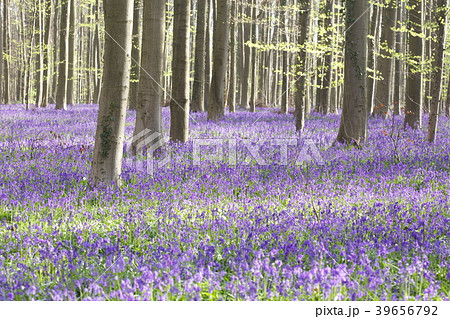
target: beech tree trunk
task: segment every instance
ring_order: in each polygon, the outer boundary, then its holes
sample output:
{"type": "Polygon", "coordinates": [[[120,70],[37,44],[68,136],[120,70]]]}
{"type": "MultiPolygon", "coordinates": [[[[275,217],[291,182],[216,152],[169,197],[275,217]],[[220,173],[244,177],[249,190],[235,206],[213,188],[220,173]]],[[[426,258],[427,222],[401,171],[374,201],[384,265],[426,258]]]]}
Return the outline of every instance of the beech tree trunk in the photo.
{"type": "Polygon", "coordinates": [[[67,109],[68,70],[68,46],[69,34],[68,29],[70,14],[70,2],[74,0],[60,0],[61,19],[60,24],[60,29],[59,33],[60,41],[58,75],[57,89],[56,96],[56,109],[63,110],[67,109]]]}
{"type": "Polygon", "coordinates": [[[430,108],[430,115],[427,136],[427,141],[431,143],[435,143],[439,111],[439,104],[441,100],[442,91],[442,87],[441,83],[444,64],[445,35],[446,19],[446,0],[438,0],[435,6],[436,12],[436,18],[438,25],[438,29],[434,39],[437,41],[437,49],[435,55],[435,61],[434,66],[436,71],[433,72],[432,81],[432,96],[430,108]]]}
{"type": "Polygon", "coordinates": [[[392,82],[393,78],[393,61],[390,51],[395,51],[395,33],[393,29],[396,25],[397,15],[396,0],[384,0],[384,5],[381,26],[381,37],[377,61],[377,66],[381,74],[382,79],[378,81],[374,106],[374,115],[381,116],[385,119],[390,109],[392,99],[394,86],[392,82]]]}
{"type": "Polygon", "coordinates": [[[171,118],[170,127],[170,139],[176,142],[186,142],[189,137],[189,47],[190,25],[190,14],[191,0],[174,0],[174,13],[173,36],[173,49],[172,72],[172,99],[170,103],[171,118]]]}
{"type": "Polygon", "coordinates": [[[227,68],[228,39],[229,33],[229,0],[218,0],[217,7],[217,19],[215,24],[213,52],[213,64],[212,77],[208,102],[208,120],[217,120],[224,116],[225,100],[224,102],[225,94],[225,80],[227,68]]]}
{"type": "Polygon", "coordinates": [[[230,32],[231,36],[230,37],[230,75],[228,97],[227,101],[229,112],[235,112],[236,100],[236,84],[237,80],[236,71],[236,38],[235,40],[236,32],[236,2],[232,0],[231,9],[231,16],[230,23],[231,21],[230,32]]]}
{"type": "Polygon", "coordinates": [[[195,52],[194,75],[193,89],[191,105],[191,112],[204,112],[205,106],[204,108],[205,97],[204,99],[205,89],[205,81],[206,37],[207,9],[209,0],[198,0],[197,15],[197,27],[195,43],[195,52]]]}
{"type": "Polygon", "coordinates": [[[97,186],[110,183],[120,185],[120,178],[122,166],[123,148],[127,102],[129,90],[131,43],[133,12],[133,2],[126,0],[104,0],[105,32],[104,75],[99,110],[90,180],[93,185],[97,186]]]}
{"type": "Polygon", "coordinates": [[[354,144],[358,145],[365,139],[367,130],[367,100],[366,79],[367,57],[368,14],[364,14],[368,8],[368,0],[360,0],[358,1],[346,1],[346,28],[344,80],[344,100],[339,132],[336,140],[341,143],[354,144]]]}
{"type": "MultiPolygon", "coordinates": [[[[143,70],[140,74],[138,99],[136,120],[134,134],[135,136],[140,133],[145,129],[149,130],[150,135],[155,132],[162,133],[161,110],[162,98],[163,100],[161,81],[162,83],[164,48],[165,24],[165,0],[144,0],[143,23],[142,52],[142,66],[143,70]]],[[[155,139],[151,143],[156,142],[160,139],[155,139]]],[[[135,145],[140,142],[136,141],[135,145]]]]}
{"type": "MultiPolygon", "coordinates": [[[[129,106],[130,110],[136,110],[139,102],[138,97],[139,84],[140,74],[141,69],[139,64],[142,64],[140,57],[141,48],[140,33],[140,23],[141,25],[140,10],[141,0],[135,0],[133,5],[134,9],[133,19],[132,38],[131,68],[130,77],[129,106]]],[[[148,1],[143,0],[143,6],[148,1]]]]}
{"type": "Polygon", "coordinates": [[[300,51],[298,54],[298,59],[297,64],[298,64],[296,77],[299,77],[296,83],[296,87],[297,91],[295,97],[296,132],[302,132],[304,128],[305,124],[305,105],[304,101],[305,93],[306,73],[305,75],[306,67],[306,49],[305,45],[308,37],[308,30],[310,6],[310,0],[300,0],[301,10],[298,15],[298,19],[300,23],[300,34],[298,38],[298,43],[300,47],[300,51]]]}
{"type": "Polygon", "coordinates": [[[75,70],[76,66],[75,64],[76,58],[76,48],[75,43],[76,33],[77,5],[76,0],[70,0],[70,11],[68,44],[68,53],[67,51],[68,59],[68,68],[67,91],[67,105],[75,105],[75,88],[76,78],[75,80],[76,74],[75,70]]]}
{"type": "Polygon", "coordinates": [[[421,65],[423,45],[422,44],[422,37],[411,34],[411,31],[418,35],[420,35],[422,31],[421,22],[421,0],[410,0],[409,5],[411,8],[409,14],[409,53],[411,57],[415,62],[415,66],[408,62],[407,72],[406,95],[405,115],[404,126],[408,126],[411,128],[416,129],[421,127],[422,119],[422,111],[423,107],[422,102],[422,88],[421,65]]]}

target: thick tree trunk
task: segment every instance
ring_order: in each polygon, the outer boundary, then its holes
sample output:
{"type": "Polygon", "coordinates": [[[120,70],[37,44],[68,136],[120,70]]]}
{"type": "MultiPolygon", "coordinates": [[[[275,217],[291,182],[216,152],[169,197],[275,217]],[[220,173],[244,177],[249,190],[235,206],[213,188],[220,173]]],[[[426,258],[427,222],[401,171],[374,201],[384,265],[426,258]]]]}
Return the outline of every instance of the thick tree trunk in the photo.
{"type": "Polygon", "coordinates": [[[205,108],[204,106],[205,98],[205,80],[206,36],[207,11],[209,0],[198,0],[197,15],[197,23],[195,45],[194,79],[191,106],[191,112],[204,112],[205,108]]]}
{"type": "Polygon", "coordinates": [[[174,0],[174,14],[173,37],[173,49],[172,72],[173,83],[172,86],[172,99],[170,103],[171,116],[170,133],[171,140],[178,142],[186,142],[189,137],[189,54],[190,18],[190,8],[191,0],[174,0]]]}
{"type": "Polygon", "coordinates": [[[304,101],[305,93],[306,73],[305,75],[306,67],[306,47],[305,47],[308,37],[308,27],[310,7],[309,0],[300,0],[301,10],[298,16],[298,20],[300,24],[300,34],[298,38],[298,43],[300,47],[300,51],[298,55],[298,59],[297,78],[296,87],[297,91],[295,97],[296,132],[302,132],[305,126],[305,105],[304,101]]]}
{"type": "Polygon", "coordinates": [[[107,185],[111,182],[119,186],[122,166],[123,148],[127,102],[129,90],[131,43],[133,12],[132,2],[125,0],[104,0],[105,32],[104,76],[98,118],[92,166],[90,180],[93,185],[98,186],[103,184],[107,185]]]}
{"type": "Polygon", "coordinates": [[[56,98],[56,109],[63,110],[67,110],[67,100],[68,78],[67,76],[68,72],[68,46],[69,34],[68,29],[70,13],[70,2],[74,0],[61,0],[61,13],[60,38],[59,62],[58,73],[58,78],[56,98]]]}
{"type": "MultiPolygon", "coordinates": [[[[162,88],[161,84],[163,72],[164,42],[165,32],[165,0],[144,0],[143,26],[142,49],[142,66],[143,70],[140,75],[138,100],[136,120],[134,134],[135,136],[145,130],[148,130],[148,135],[155,133],[162,133],[161,111],[162,97],[162,88]]],[[[151,143],[157,142],[160,139],[154,139],[151,143]]],[[[142,141],[136,141],[135,145],[141,142],[142,141]]]]}
{"type": "Polygon", "coordinates": [[[382,79],[378,81],[374,106],[374,115],[386,118],[390,108],[393,94],[393,85],[392,81],[393,77],[393,60],[391,56],[391,51],[395,50],[395,33],[393,29],[396,25],[397,15],[396,0],[384,0],[384,5],[381,26],[381,37],[377,61],[377,66],[381,74],[382,79]]]}
{"type": "Polygon", "coordinates": [[[438,29],[434,39],[437,41],[437,49],[435,53],[435,61],[434,66],[436,71],[433,72],[432,83],[432,96],[430,108],[430,114],[427,137],[427,141],[431,143],[435,143],[439,112],[439,104],[441,100],[442,91],[441,88],[442,76],[444,64],[445,35],[446,19],[446,0],[437,0],[435,8],[437,12],[436,17],[438,25],[438,29]]]}
{"type": "Polygon", "coordinates": [[[218,0],[217,7],[217,20],[215,24],[214,36],[213,63],[213,70],[208,102],[208,120],[217,120],[224,116],[225,99],[225,81],[227,66],[228,40],[229,32],[229,0],[218,0]]]}
{"type": "Polygon", "coordinates": [[[422,111],[423,107],[422,102],[422,87],[421,66],[420,68],[422,57],[422,39],[419,35],[422,33],[421,20],[421,0],[410,0],[409,4],[411,8],[409,15],[409,53],[411,57],[416,63],[417,67],[415,67],[409,63],[408,67],[406,89],[406,101],[404,127],[408,126],[411,128],[416,129],[421,127],[422,119],[422,111]],[[411,34],[412,30],[416,35],[411,34]]]}
{"type": "Polygon", "coordinates": [[[344,101],[339,131],[337,138],[337,142],[344,143],[354,143],[358,145],[366,138],[367,126],[367,100],[366,79],[367,57],[367,47],[368,19],[365,13],[368,7],[368,0],[361,0],[357,1],[346,1],[346,26],[345,55],[344,82],[344,101]]]}

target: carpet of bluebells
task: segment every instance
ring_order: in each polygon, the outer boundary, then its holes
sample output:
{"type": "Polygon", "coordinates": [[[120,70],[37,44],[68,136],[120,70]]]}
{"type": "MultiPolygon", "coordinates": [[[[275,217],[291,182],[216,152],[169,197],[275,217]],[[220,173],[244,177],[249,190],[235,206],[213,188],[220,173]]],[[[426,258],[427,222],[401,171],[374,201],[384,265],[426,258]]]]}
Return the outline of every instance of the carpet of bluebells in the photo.
{"type": "MultiPolygon", "coordinates": [[[[225,145],[222,158],[215,146],[201,146],[200,161],[195,162],[193,142],[182,145],[169,143],[157,156],[170,158],[169,164],[154,170],[153,176],[138,167],[139,158],[125,161],[121,188],[90,188],[88,180],[93,148],[97,106],[79,104],[68,111],[45,109],[26,111],[23,106],[0,106],[0,300],[449,300],[450,293],[450,120],[440,118],[437,142],[433,146],[425,142],[425,130],[403,131],[401,117],[390,119],[370,119],[368,137],[361,149],[336,145],[331,147],[339,125],[339,116],[312,114],[307,121],[307,128],[300,138],[295,134],[293,115],[282,115],[271,109],[260,109],[254,114],[241,110],[216,123],[207,122],[205,114],[192,114],[191,133],[193,139],[223,139],[225,145]],[[311,161],[295,162],[307,140],[313,141],[324,162],[318,163],[307,148],[311,161]],[[287,164],[281,161],[281,146],[270,142],[275,139],[296,139],[297,145],[287,146],[287,164]],[[263,164],[252,158],[248,146],[260,143],[263,164]],[[230,162],[226,145],[233,139],[236,145],[236,162],[230,162]]],[[[130,139],[133,132],[134,112],[129,111],[125,135],[130,139]]],[[[169,130],[169,110],[164,108],[164,130],[169,130]]]]}

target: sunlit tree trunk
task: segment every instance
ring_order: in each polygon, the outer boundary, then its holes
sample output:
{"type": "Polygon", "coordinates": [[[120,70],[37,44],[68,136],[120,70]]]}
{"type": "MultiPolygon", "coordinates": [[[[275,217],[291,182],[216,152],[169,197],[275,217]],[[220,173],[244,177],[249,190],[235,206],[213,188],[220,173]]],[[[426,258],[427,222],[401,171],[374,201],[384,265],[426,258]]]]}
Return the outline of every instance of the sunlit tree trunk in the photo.
{"type": "Polygon", "coordinates": [[[99,109],[91,174],[90,179],[92,184],[96,186],[103,184],[113,183],[119,186],[122,166],[123,148],[127,104],[129,89],[131,44],[133,12],[133,2],[126,0],[104,0],[105,30],[104,73],[102,90],[99,109]]]}
{"type": "Polygon", "coordinates": [[[436,18],[438,25],[438,29],[435,36],[435,40],[437,41],[437,49],[435,53],[435,62],[434,64],[435,70],[432,77],[432,96],[430,108],[430,114],[427,137],[427,142],[435,143],[439,112],[439,102],[441,101],[442,89],[441,83],[444,64],[445,35],[446,19],[446,0],[438,0],[435,7],[436,13],[436,18]]]}
{"type": "Polygon", "coordinates": [[[421,0],[410,0],[409,3],[410,9],[408,22],[409,20],[409,53],[416,66],[414,66],[410,63],[408,63],[407,72],[406,95],[405,116],[404,125],[414,129],[421,127],[422,119],[422,111],[423,107],[422,102],[422,87],[421,66],[420,68],[422,57],[422,39],[420,35],[422,31],[421,22],[421,0]]]}
{"type": "MultiPolygon", "coordinates": [[[[250,41],[251,37],[251,25],[249,21],[245,21],[247,22],[243,22],[243,26],[244,30],[243,35],[243,39],[244,55],[243,60],[244,60],[242,73],[241,84],[241,108],[249,108],[249,102],[250,68],[250,64],[252,63],[251,58],[251,47],[245,44],[250,41]]],[[[248,20],[251,19],[251,8],[250,3],[246,3],[245,15],[248,20]]]]}
{"type": "Polygon", "coordinates": [[[141,12],[141,1],[145,6],[146,0],[135,0],[133,5],[134,9],[133,19],[132,38],[131,68],[130,79],[129,104],[129,108],[134,111],[137,107],[138,101],[138,94],[140,74],[141,69],[140,68],[141,61],[140,60],[141,45],[140,36],[141,12]]]}
{"type": "Polygon", "coordinates": [[[235,40],[236,32],[236,1],[232,1],[231,5],[230,34],[230,75],[228,96],[227,103],[229,112],[235,112],[236,106],[236,84],[237,80],[236,71],[236,38],[235,40]]]}
{"type": "MultiPolygon", "coordinates": [[[[162,97],[162,88],[161,84],[163,72],[164,40],[165,32],[165,0],[144,0],[142,49],[142,66],[143,70],[140,74],[139,89],[136,120],[134,134],[135,136],[140,133],[145,129],[149,130],[149,135],[156,132],[162,133],[161,111],[162,97]]],[[[157,142],[157,138],[150,142],[157,142]]]]}

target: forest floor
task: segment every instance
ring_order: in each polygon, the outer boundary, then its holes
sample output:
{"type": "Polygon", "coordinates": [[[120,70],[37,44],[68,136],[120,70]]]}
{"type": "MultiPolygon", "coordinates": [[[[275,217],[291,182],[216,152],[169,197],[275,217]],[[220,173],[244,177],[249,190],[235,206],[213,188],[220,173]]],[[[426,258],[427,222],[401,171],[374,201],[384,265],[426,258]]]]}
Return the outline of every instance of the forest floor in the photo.
{"type": "MultiPolygon", "coordinates": [[[[91,105],[78,105],[67,111],[44,109],[27,111],[21,106],[1,106],[0,121],[0,300],[336,300],[449,300],[450,294],[450,120],[440,118],[437,142],[433,147],[425,141],[425,130],[403,131],[401,119],[370,119],[368,137],[362,148],[330,147],[337,133],[340,116],[312,114],[301,137],[295,136],[293,115],[281,115],[270,109],[259,109],[257,113],[239,111],[216,123],[206,122],[206,114],[193,114],[191,121],[192,141],[184,145],[167,144],[152,163],[126,154],[121,188],[92,189],[88,182],[94,139],[97,108],[91,105]]],[[[133,133],[134,112],[130,111],[127,120],[126,135],[129,142],[133,133]]],[[[169,111],[166,107],[163,111],[165,131],[169,126],[169,111]]]]}

